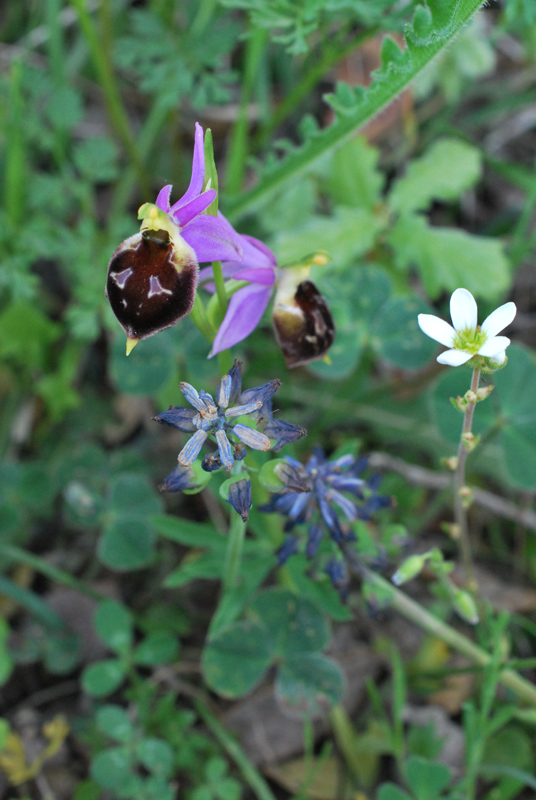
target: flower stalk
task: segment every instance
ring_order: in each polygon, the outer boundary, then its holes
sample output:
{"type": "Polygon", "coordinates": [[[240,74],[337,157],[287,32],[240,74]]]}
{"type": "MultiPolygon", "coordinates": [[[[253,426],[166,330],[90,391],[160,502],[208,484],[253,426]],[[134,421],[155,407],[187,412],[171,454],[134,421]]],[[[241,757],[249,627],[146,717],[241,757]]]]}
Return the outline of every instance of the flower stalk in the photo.
{"type": "Polygon", "coordinates": [[[473,588],[475,584],[467,516],[466,492],[465,471],[467,456],[469,452],[474,446],[474,439],[472,439],[472,426],[480,377],[480,369],[474,369],[472,374],[470,399],[465,408],[464,421],[456,460],[457,464],[454,479],[454,509],[455,521],[459,538],[459,545],[464,567],[466,582],[469,588],[473,588]]]}

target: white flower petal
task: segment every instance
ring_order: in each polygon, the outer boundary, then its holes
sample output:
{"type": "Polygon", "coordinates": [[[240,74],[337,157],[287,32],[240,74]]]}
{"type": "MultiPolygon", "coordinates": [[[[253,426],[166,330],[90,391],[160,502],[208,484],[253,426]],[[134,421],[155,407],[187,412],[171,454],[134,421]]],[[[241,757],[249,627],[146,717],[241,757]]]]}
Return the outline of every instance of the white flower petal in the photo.
{"type": "Polygon", "coordinates": [[[485,342],[479,350],[477,354],[487,357],[494,357],[509,346],[510,342],[509,338],[502,336],[498,336],[492,338],[485,342]]]}
{"type": "Polygon", "coordinates": [[[486,319],[481,326],[482,331],[485,332],[488,337],[492,337],[501,331],[511,323],[516,315],[517,309],[515,303],[509,302],[494,310],[486,319]]]}
{"type": "Polygon", "coordinates": [[[451,346],[454,340],[455,332],[451,325],[435,315],[425,314],[418,314],[418,322],[419,326],[426,335],[438,342],[446,346],[451,346]]]}
{"type": "Polygon", "coordinates": [[[472,355],[461,350],[452,349],[446,351],[437,357],[437,361],[442,364],[456,367],[462,365],[471,359],[472,355]]]}
{"type": "Polygon", "coordinates": [[[472,294],[467,290],[463,288],[459,288],[451,295],[450,306],[451,318],[456,331],[467,330],[475,330],[477,325],[477,304],[472,294]]]}
{"type": "Polygon", "coordinates": [[[503,365],[506,360],[506,353],[507,352],[503,351],[502,352],[497,354],[492,357],[492,361],[498,364],[499,365],[503,365]]]}

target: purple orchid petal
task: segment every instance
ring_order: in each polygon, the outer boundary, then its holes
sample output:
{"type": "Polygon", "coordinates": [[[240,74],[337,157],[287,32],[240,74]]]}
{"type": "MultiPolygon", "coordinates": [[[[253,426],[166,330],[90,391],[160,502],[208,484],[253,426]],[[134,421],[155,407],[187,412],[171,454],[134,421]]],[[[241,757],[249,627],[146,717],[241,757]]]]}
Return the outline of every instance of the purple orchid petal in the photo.
{"type": "Polygon", "coordinates": [[[271,294],[271,289],[253,284],[237,291],[231,298],[227,312],[215,338],[209,357],[213,356],[219,352],[229,348],[246,338],[252,332],[259,322],[268,304],[271,294]]]}
{"type": "Polygon", "coordinates": [[[201,194],[203,188],[205,172],[204,139],[204,133],[200,124],[196,121],[195,128],[195,140],[192,167],[192,172],[190,184],[188,189],[179,202],[180,206],[182,207],[201,194]]]}
{"type": "Polygon", "coordinates": [[[175,222],[182,228],[197,216],[203,213],[210,205],[217,196],[217,190],[208,190],[186,204],[181,200],[176,203],[170,208],[169,212],[175,222]]]}
{"type": "Polygon", "coordinates": [[[194,250],[199,262],[236,260],[242,257],[242,247],[240,241],[240,236],[233,231],[233,237],[229,233],[228,226],[222,225],[221,220],[215,216],[203,215],[192,220],[181,232],[183,238],[194,250]]]}
{"type": "Polygon", "coordinates": [[[167,213],[170,211],[170,196],[172,188],[172,184],[170,184],[163,187],[160,191],[157,197],[155,204],[157,206],[162,210],[167,213]]]}
{"type": "Polygon", "coordinates": [[[233,275],[234,280],[245,280],[250,282],[267,286],[272,286],[275,281],[275,270],[271,267],[263,267],[257,268],[238,269],[233,275]]]}
{"type": "MultiPolygon", "coordinates": [[[[251,245],[251,253],[248,247],[248,253],[254,258],[260,260],[262,257],[263,263],[258,265],[261,266],[267,263],[276,266],[277,262],[275,255],[262,241],[250,236],[243,234],[242,238],[247,241],[244,244],[244,253],[246,253],[246,248],[248,244],[251,245]]],[[[250,263],[248,259],[248,266],[250,263]]]]}

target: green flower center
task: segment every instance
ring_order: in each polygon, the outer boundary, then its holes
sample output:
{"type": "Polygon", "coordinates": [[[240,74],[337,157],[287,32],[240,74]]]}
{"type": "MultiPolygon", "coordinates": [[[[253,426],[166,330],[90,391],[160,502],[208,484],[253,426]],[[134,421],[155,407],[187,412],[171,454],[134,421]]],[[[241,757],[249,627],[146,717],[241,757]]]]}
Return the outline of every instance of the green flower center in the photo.
{"type": "Polygon", "coordinates": [[[479,325],[474,329],[466,329],[457,331],[452,345],[454,349],[459,350],[476,355],[487,340],[487,336],[481,329],[479,325]]]}

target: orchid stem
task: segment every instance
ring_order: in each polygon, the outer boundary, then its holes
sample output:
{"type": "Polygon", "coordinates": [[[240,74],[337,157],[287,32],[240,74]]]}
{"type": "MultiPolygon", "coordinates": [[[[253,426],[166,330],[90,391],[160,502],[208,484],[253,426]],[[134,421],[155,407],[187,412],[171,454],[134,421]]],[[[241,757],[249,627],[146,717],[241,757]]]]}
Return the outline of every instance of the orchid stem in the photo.
{"type": "Polygon", "coordinates": [[[466,509],[463,494],[466,488],[465,479],[465,468],[468,452],[474,446],[471,441],[472,426],[480,377],[480,370],[474,368],[471,383],[471,391],[475,396],[474,401],[466,405],[463,427],[457,454],[457,465],[454,478],[454,515],[459,537],[459,543],[465,574],[466,582],[469,587],[474,587],[474,578],[471,549],[466,509]]]}
{"type": "Polygon", "coordinates": [[[190,318],[193,323],[207,340],[212,344],[214,337],[214,333],[211,325],[206,313],[206,311],[198,292],[196,292],[193,308],[190,313],[190,318]]]}

